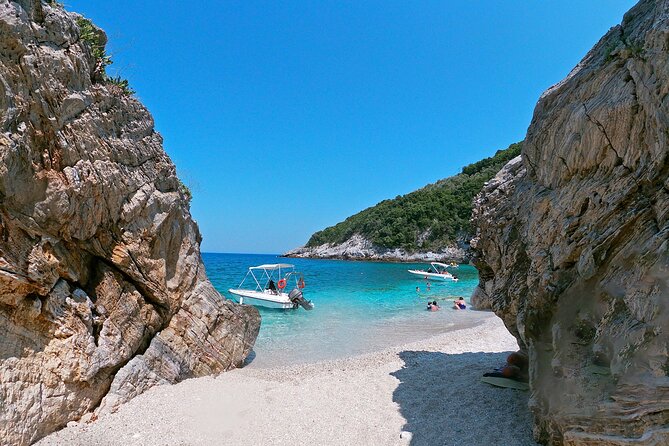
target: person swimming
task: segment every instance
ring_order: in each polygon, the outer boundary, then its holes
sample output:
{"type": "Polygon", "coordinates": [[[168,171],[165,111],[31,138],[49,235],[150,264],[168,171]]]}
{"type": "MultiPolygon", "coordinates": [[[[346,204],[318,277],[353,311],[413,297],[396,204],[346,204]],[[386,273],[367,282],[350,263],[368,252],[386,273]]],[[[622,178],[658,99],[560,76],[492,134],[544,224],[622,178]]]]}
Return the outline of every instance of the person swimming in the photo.
{"type": "Polygon", "coordinates": [[[435,301],[429,302],[428,301],[427,310],[430,311],[438,311],[440,308],[436,300],[435,301]]]}
{"type": "Polygon", "coordinates": [[[465,300],[461,297],[458,298],[458,299],[454,301],[454,306],[453,308],[457,310],[462,310],[466,309],[466,305],[465,300]]]}

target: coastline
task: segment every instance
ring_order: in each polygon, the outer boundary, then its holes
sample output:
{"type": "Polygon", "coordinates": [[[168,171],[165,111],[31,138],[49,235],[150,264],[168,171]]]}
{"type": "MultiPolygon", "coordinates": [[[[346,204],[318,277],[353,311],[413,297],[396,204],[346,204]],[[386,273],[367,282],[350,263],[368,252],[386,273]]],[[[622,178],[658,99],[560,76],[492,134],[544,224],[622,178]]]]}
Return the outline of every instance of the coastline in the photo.
{"type": "Polygon", "coordinates": [[[438,251],[424,251],[408,252],[400,248],[381,248],[357,233],[341,244],[333,244],[327,243],[313,247],[302,246],[281,254],[281,257],[294,258],[323,259],[352,260],[409,263],[434,261],[468,263],[471,258],[471,253],[468,241],[464,239],[442,248],[438,251]]]}
{"type": "MultiPolygon", "coordinates": [[[[297,259],[320,260],[340,260],[344,262],[359,262],[382,263],[402,263],[411,264],[415,263],[438,262],[449,263],[456,260],[440,259],[436,259],[432,257],[424,259],[411,259],[391,257],[340,257],[336,256],[328,257],[312,257],[280,254],[276,257],[283,259],[297,259]]],[[[463,261],[461,262],[456,262],[459,265],[468,265],[475,266],[468,261],[463,261]]]]}
{"type": "Polygon", "coordinates": [[[369,255],[371,256],[341,256],[337,255],[327,256],[290,255],[286,253],[278,256],[280,258],[299,258],[313,260],[338,260],[347,261],[368,262],[391,263],[399,263],[414,264],[412,263],[438,262],[449,263],[454,262],[460,264],[471,264],[467,259],[459,258],[433,256],[425,255],[425,257],[386,257],[369,255]]]}
{"type": "Polygon", "coordinates": [[[303,256],[289,255],[287,253],[283,254],[277,255],[278,258],[284,258],[289,259],[293,258],[313,260],[337,260],[351,262],[389,263],[402,264],[410,264],[432,262],[441,262],[446,263],[455,262],[461,265],[462,264],[474,266],[473,264],[468,261],[463,261],[457,262],[448,258],[439,258],[429,257],[422,259],[415,259],[388,257],[357,257],[335,256],[328,257],[322,256],[316,256],[312,257],[308,256],[303,256]]]}
{"type": "Polygon", "coordinates": [[[300,365],[256,368],[252,365],[213,377],[192,379],[173,386],[158,386],[122,406],[118,412],[103,417],[91,424],[70,423],[70,427],[42,439],[39,445],[122,445],[164,444],[169,445],[253,445],[257,444],[324,445],[368,444],[372,445],[487,444],[534,445],[531,435],[531,419],[527,405],[528,393],[493,387],[479,381],[480,375],[503,363],[509,352],[517,349],[516,341],[493,313],[481,313],[481,323],[414,342],[363,355],[300,365]]]}
{"type": "Polygon", "coordinates": [[[440,262],[449,263],[454,262],[460,264],[471,264],[471,255],[454,256],[438,254],[431,252],[421,252],[403,255],[389,255],[385,253],[377,253],[351,254],[347,253],[343,254],[329,254],[317,253],[310,248],[298,248],[276,256],[280,258],[299,258],[313,260],[333,260],[390,263],[411,263],[440,262]]]}

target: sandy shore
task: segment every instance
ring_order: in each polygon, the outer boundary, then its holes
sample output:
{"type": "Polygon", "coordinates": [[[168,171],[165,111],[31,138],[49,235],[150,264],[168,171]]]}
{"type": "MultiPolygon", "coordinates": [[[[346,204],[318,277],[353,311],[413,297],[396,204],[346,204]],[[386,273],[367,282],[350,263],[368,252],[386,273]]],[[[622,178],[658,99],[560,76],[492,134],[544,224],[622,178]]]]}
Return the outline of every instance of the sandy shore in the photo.
{"type": "Polygon", "coordinates": [[[251,366],[214,377],[194,379],[172,386],[156,387],[120,408],[118,412],[101,418],[94,423],[72,426],[43,439],[38,445],[408,445],[534,445],[531,436],[531,418],[527,408],[528,393],[492,387],[479,381],[481,374],[503,363],[508,352],[518,349],[515,340],[505,329],[500,320],[490,313],[480,313],[480,325],[387,350],[352,358],[291,367],[264,369],[251,366]]]}

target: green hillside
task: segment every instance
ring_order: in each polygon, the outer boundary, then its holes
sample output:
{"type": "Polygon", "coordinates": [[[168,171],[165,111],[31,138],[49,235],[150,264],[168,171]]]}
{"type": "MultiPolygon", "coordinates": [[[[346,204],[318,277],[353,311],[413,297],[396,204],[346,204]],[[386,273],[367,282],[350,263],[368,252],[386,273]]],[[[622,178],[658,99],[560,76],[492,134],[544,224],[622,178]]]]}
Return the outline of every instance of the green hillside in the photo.
{"type": "Polygon", "coordinates": [[[521,143],[516,143],[503,150],[498,150],[495,155],[464,167],[461,173],[429,185],[411,193],[381,202],[356,214],[337,224],[312,235],[306,246],[311,247],[327,243],[342,243],[355,234],[361,234],[378,246],[386,248],[402,248],[409,252],[438,249],[454,241],[457,233],[470,230],[469,220],[471,216],[473,199],[485,182],[489,180],[510,160],[520,154],[521,143]]]}

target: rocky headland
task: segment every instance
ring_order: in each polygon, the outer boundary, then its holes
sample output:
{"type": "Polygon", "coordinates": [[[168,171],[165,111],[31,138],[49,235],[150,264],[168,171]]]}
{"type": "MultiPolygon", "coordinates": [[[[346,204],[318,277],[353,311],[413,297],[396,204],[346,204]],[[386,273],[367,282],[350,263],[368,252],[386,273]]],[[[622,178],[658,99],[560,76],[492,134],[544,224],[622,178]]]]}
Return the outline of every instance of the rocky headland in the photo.
{"type": "Polygon", "coordinates": [[[436,251],[410,251],[400,248],[385,248],[379,246],[360,234],[355,234],[342,243],[326,243],[316,246],[305,246],[283,253],[284,257],[308,258],[317,259],[331,259],[377,261],[402,262],[412,262],[433,261],[467,263],[471,257],[468,241],[466,237],[453,244],[443,247],[436,251]]]}
{"type": "Polygon", "coordinates": [[[505,149],[499,150],[492,156],[463,167],[459,174],[446,178],[407,194],[383,201],[354,215],[335,225],[314,233],[305,245],[282,255],[286,257],[402,262],[440,261],[445,262],[467,263],[471,260],[470,240],[473,234],[470,223],[474,198],[494,175],[510,160],[519,155],[522,143],[514,143],[505,149]]]}
{"type": "Polygon", "coordinates": [[[535,416],[535,439],[549,445],[669,445],[669,20],[669,0],[642,0],[624,16],[622,24],[611,29],[564,80],[546,91],[537,104],[520,158],[512,160],[477,196],[473,221],[479,232],[472,241],[480,274],[480,286],[474,296],[475,304],[494,310],[530,357],[531,408],[535,416]]]}
{"type": "Polygon", "coordinates": [[[148,111],[130,94],[125,83],[107,78],[103,67],[110,62],[104,53],[105,33],[80,16],[67,12],[54,2],[0,0],[0,332],[0,444],[26,445],[85,415],[89,417],[108,412],[154,385],[216,373],[239,366],[253,347],[261,319],[255,308],[238,306],[220,297],[206,277],[199,253],[200,233],[189,212],[189,193],[177,177],[175,167],[162,148],[162,140],[148,111]]]}

